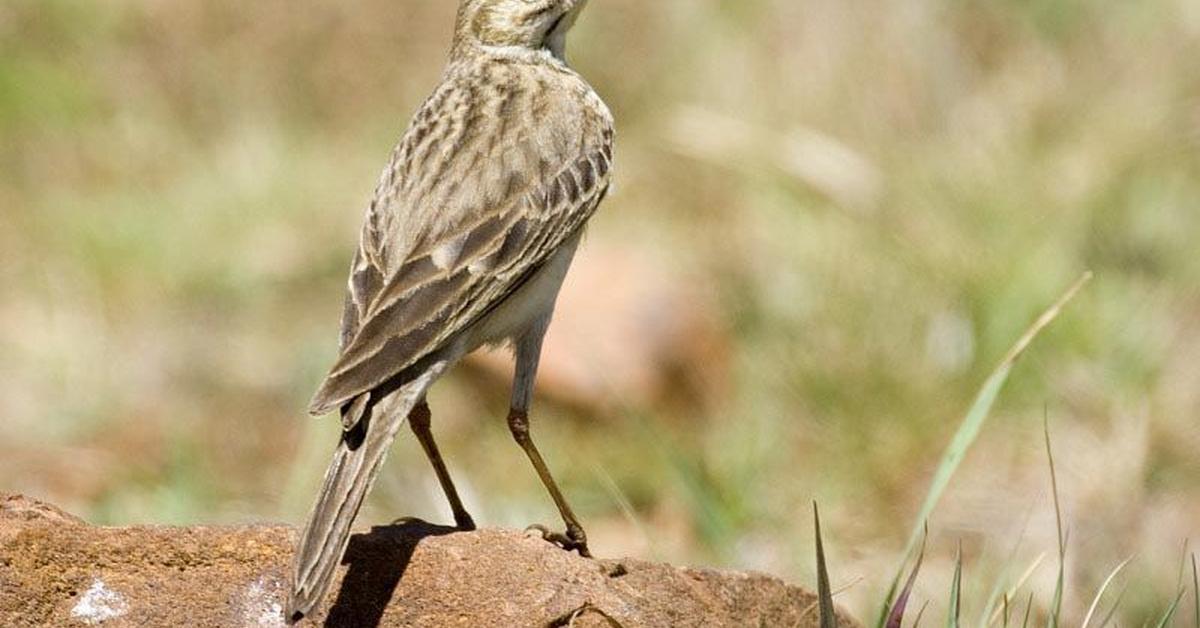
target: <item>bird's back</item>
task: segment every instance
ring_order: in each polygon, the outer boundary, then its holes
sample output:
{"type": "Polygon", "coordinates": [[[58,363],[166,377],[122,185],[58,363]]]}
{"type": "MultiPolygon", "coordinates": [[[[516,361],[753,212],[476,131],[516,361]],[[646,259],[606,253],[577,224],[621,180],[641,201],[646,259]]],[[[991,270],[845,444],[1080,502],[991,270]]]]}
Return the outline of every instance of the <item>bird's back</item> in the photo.
{"type": "Polygon", "coordinates": [[[608,141],[612,131],[611,114],[589,86],[573,71],[549,61],[538,63],[500,57],[460,62],[449,66],[441,83],[417,111],[382,174],[366,222],[373,225],[375,241],[391,245],[379,261],[393,271],[420,252],[420,244],[437,244],[475,217],[523,201],[516,192],[545,180],[568,162],[608,141]]]}
{"type": "Polygon", "coordinates": [[[507,296],[523,277],[587,220],[607,187],[611,162],[612,120],[606,105],[576,73],[547,55],[525,51],[474,56],[451,64],[439,85],[417,112],[383,172],[365,218],[360,246],[352,269],[343,323],[341,355],[313,404],[314,411],[324,411],[375,386],[435,350],[507,296]]]}

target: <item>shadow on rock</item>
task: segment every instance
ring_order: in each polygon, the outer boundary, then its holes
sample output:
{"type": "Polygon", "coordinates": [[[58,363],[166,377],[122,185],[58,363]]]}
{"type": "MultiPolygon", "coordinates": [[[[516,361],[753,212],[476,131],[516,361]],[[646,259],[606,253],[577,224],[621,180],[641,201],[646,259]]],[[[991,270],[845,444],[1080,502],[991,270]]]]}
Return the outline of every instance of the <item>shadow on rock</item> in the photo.
{"type": "MultiPolygon", "coordinates": [[[[489,528],[458,533],[452,528],[410,519],[353,537],[325,603],[304,625],[351,626],[613,626],[785,626],[819,628],[818,595],[763,574],[682,567],[633,559],[591,561],[520,531],[489,528]]],[[[0,493],[0,626],[77,626],[89,616],[112,626],[258,626],[278,623],[298,531],[286,525],[93,527],[45,503],[0,493]]],[[[837,624],[847,628],[863,626],[841,612],[837,624]]]]}
{"type": "Polygon", "coordinates": [[[342,561],[348,568],[335,601],[325,621],[326,628],[374,627],[378,626],[398,584],[408,566],[416,546],[425,538],[449,534],[459,531],[453,527],[436,525],[417,519],[405,519],[388,526],[374,526],[369,533],[352,536],[342,561]]]}

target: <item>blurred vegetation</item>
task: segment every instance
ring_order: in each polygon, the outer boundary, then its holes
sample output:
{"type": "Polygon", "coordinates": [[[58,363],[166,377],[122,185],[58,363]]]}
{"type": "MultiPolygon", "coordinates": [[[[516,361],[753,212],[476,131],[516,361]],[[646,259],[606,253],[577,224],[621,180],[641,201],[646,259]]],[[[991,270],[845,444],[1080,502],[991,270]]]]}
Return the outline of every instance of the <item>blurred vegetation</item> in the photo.
{"type": "MultiPolygon", "coordinates": [[[[980,612],[994,580],[970,576],[1028,564],[1057,544],[1039,433],[1044,410],[1051,417],[1069,546],[1063,618],[1078,620],[1112,567],[1136,552],[1120,617],[1131,623],[1158,616],[1174,596],[1182,541],[1200,528],[1200,130],[1200,6],[1194,0],[1100,1],[596,0],[582,18],[570,44],[574,63],[611,105],[619,123],[616,190],[594,222],[580,262],[605,245],[639,253],[680,282],[700,287],[724,352],[679,366],[684,373],[722,363],[702,385],[632,400],[613,387],[595,404],[540,400],[535,421],[542,449],[582,515],[598,552],[759,569],[813,584],[812,499],[822,504],[826,549],[838,599],[867,620],[875,614],[940,453],[980,383],[1016,337],[1085,268],[1097,279],[1016,369],[992,419],[930,523],[932,536],[913,604],[943,609],[962,541],[964,616],[980,612]]],[[[454,7],[452,2],[6,0],[0,14],[0,489],[29,492],[102,523],[301,520],[339,426],[305,419],[301,410],[333,356],[344,277],[365,203],[390,147],[442,70],[454,7]]],[[[488,526],[555,522],[554,510],[503,425],[505,385],[467,368],[434,389],[435,430],[475,517],[488,526]]],[[[448,518],[435,482],[413,439],[400,439],[365,516],[448,518]]],[[[1058,573],[1047,561],[1029,581],[1047,601],[1058,573]]]]}

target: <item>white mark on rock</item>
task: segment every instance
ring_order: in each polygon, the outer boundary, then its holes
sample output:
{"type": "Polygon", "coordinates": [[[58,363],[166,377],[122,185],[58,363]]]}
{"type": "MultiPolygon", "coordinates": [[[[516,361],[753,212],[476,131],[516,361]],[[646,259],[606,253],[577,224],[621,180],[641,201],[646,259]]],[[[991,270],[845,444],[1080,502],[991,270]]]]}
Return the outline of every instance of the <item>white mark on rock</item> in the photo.
{"type": "Polygon", "coordinates": [[[118,593],[107,588],[104,582],[100,578],[95,578],[90,587],[81,597],[79,601],[72,609],[72,616],[77,618],[90,625],[98,624],[123,615],[128,612],[128,605],[123,597],[118,593]]]}
{"type": "Polygon", "coordinates": [[[278,580],[267,576],[262,576],[250,584],[241,595],[242,620],[246,626],[254,626],[274,628],[283,628],[285,625],[282,606],[278,599],[282,589],[278,580]]]}

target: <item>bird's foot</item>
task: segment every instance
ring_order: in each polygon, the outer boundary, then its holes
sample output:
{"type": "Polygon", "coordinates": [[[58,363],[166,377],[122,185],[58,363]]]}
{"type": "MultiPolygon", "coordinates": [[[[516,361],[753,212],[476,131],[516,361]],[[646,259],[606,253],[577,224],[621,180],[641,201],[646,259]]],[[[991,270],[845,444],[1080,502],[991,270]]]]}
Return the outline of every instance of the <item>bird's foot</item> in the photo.
{"type": "Polygon", "coordinates": [[[539,524],[534,524],[527,527],[525,531],[538,531],[543,539],[567,551],[576,551],[583,557],[588,558],[592,557],[587,545],[586,535],[581,527],[568,525],[566,532],[552,532],[546,526],[539,524]]]}
{"type": "Polygon", "coordinates": [[[477,527],[471,516],[465,512],[455,514],[456,527],[462,531],[475,531],[477,527]]]}

